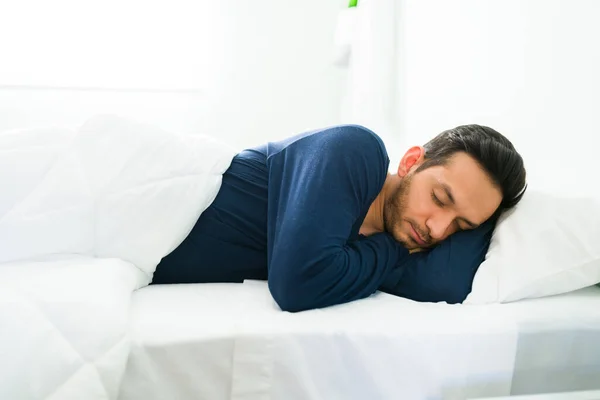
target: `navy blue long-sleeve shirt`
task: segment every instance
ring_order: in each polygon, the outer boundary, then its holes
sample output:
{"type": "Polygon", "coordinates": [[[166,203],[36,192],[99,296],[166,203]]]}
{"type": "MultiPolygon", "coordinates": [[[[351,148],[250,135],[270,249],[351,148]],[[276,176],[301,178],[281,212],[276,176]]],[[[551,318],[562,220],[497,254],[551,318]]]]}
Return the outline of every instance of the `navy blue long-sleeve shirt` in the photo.
{"type": "Polygon", "coordinates": [[[179,247],[161,261],[154,275],[153,283],[239,282],[245,279],[267,279],[274,299],[283,310],[296,311],[329,306],[367,297],[379,289],[423,301],[461,302],[469,292],[473,276],[487,249],[491,228],[485,224],[477,230],[462,233],[425,253],[410,254],[386,232],[366,237],[359,235],[359,230],[371,204],[383,187],[389,166],[389,159],[384,145],[377,135],[363,127],[347,125],[309,132],[242,152],[236,156],[223,177],[222,186],[214,202],[205,210],[188,236],[179,247]]]}

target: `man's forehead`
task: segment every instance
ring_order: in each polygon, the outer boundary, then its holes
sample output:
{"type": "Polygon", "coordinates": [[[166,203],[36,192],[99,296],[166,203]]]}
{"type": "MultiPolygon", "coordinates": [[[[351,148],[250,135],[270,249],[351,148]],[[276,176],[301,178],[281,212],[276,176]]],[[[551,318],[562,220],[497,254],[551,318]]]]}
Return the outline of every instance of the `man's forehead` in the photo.
{"type": "Polygon", "coordinates": [[[475,184],[479,184],[483,182],[487,182],[488,186],[495,186],[487,172],[483,168],[473,157],[463,152],[458,152],[451,156],[447,162],[439,167],[443,172],[443,179],[454,181],[471,181],[475,179],[478,182],[472,182],[475,184]]]}

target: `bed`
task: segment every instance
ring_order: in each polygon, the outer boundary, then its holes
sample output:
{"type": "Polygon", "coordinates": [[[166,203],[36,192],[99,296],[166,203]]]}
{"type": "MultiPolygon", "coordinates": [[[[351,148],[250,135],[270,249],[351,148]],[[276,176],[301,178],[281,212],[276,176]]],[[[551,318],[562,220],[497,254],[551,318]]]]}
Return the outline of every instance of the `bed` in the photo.
{"type": "MultiPolygon", "coordinates": [[[[125,399],[291,400],[298,399],[455,399],[600,388],[600,288],[594,286],[563,295],[484,306],[419,303],[381,293],[349,304],[294,314],[279,311],[264,282],[249,281],[242,284],[148,285],[158,261],[182,242],[197,219],[218,193],[222,175],[236,152],[210,138],[197,135],[179,135],[115,117],[99,115],[75,131],[43,128],[0,134],[0,186],[5,189],[0,197],[0,377],[0,399],[125,399]]],[[[568,247],[583,257],[596,248],[597,226],[586,208],[578,207],[592,229],[584,246],[580,240],[568,247]]],[[[527,235],[508,235],[522,247],[526,237],[539,237],[527,229],[527,235]]],[[[544,248],[546,259],[535,264],[544,267],[555,257],[544,248]]],[[[569,236],[562,225],[557,239],[569,236]]],[[[579,218],[572,225],[575,230],[584,225],[579,218]]],[[[545,247],[566,251],[567,245],[545,247]]],[[[570,276],[586,275],[578,268],[570,276]]],[[[554,275],[559,281],[566,275],[554,275]]]]}
{"type": "Polygon", "coordinates": [[[264,282],[250,281],[241,284],[165,285],[146,287],[135,292],[132,301],[130,333],[132,345],[119,395],[122,400],[153,399],[455,399],[600,388],[600,287],[594,286],[563,295],[503,304],[476,306],[419,303],[381,293],[359,302],[295,314],[280,312],[273,301],[264,282]]]}

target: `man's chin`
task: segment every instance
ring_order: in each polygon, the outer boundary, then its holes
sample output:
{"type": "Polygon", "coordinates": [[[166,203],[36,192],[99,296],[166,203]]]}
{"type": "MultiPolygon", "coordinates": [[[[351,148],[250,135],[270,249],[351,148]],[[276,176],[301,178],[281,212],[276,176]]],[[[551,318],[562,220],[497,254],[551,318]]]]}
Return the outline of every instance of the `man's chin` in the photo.
{"type": "Polygon", "coordinates": [[[429,245],[423,246],[419,246],[417,243],[416,245],[412,239],[412,238],[407,239],[399,237],[395,235],[394,237],[396,241],[400,243],[404,248],[408,250],[410,254],[427,250],[428,248],[433,247],[429,245]]]}
{"type": "Polygon", "coordinates": [[[398,236],[399,235],[393,235],[394,239],[402,245],[403,247],[411,252],[416,249],[419,249],[419,247],[415,245],[412,241],[406,239],[398,236]]]}
{"type": "Polygon", "coordinates": [[[407,245],[403,242],[399,242],[409,251],[409,254],[411,254],[427,250],[427,248],[420,247],[413,245],[415,244],[407,245]]]}

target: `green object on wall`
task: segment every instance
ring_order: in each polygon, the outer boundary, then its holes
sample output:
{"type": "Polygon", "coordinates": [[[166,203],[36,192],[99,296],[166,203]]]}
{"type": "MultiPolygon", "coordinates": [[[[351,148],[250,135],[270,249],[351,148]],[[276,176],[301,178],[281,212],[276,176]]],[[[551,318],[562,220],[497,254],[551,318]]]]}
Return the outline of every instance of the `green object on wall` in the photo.
{"type": "Polygon", "coordinates": [[[348,7],[350,8],[353,7],[357,7],[358,0],[350,0],[349,3],[348,7]]]}

